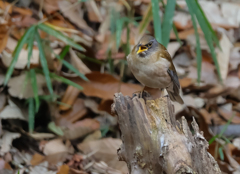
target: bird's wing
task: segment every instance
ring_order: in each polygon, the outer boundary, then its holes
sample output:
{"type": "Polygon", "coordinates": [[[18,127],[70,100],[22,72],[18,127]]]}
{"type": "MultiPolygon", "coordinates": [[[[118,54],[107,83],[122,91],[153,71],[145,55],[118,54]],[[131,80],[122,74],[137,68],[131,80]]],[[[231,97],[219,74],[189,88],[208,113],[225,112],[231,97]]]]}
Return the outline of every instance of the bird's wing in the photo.
{"type": "Polygon", "coordinates": [[[178,76],[176,72],[176,71],[168,69],[167,71],[171,78],[173,82],[174,86],[174,92],[176,90],[178,90],[175,92],[179,93],[177,91],[178,91],[179,91],[180,87],[180,82],[179,84],[178,76]],[[176,85],[177,89],[175,87],[176,85]]]}

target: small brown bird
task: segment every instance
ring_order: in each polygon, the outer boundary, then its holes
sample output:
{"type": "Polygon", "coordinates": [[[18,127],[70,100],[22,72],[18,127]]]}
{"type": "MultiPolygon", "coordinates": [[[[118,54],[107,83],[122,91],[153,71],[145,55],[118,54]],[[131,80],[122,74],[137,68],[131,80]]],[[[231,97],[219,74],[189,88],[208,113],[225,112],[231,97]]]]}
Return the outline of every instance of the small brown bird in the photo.
{"type": "MultiPolygon", "coordinates": [[[[172,101],[176,101],[181,104],[184,103],[182,99],[179,94],[180,85],[179,83],[178,76],[173,63],[170,55],[167,50],[162,44],[158,43],[156,39],[150,35],[146,35],[142,37],[137,45],[135,45],[131,52],[127,57],[128,65],[135,77],[142,85],[152,88],[158,88],[162,91],[166,89],[172,101]]],[[[140,94],[142,94],[144,86],[140,94]]]]}

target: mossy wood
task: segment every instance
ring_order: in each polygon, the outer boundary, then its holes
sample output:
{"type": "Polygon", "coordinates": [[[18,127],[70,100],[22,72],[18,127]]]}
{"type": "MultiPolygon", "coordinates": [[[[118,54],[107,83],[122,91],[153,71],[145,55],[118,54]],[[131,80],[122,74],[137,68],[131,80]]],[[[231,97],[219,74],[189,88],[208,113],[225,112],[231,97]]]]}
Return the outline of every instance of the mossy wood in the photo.
{"type": "Polygon", "coordinates": [[[120,93],[115,94],[114,103],[112,106],[112,111],[117,115],[121,133],[122,144],[118,151],[119,160],[127,163],[130,174],[220,174],[221,172],[217,163],[210,153],[207,152],[208,144],[197,124],[194,117],[192,123],[193,135],[189,128],[185,117],[182,116],[181,123],[175,120],[174,113],[174,107],[168,97],[162,97],[155,100],[151,99],[149,94],[144,92],[143,98],[139,98],[135,93],[132,98],[128,96],[124,96],[120,93]]]}

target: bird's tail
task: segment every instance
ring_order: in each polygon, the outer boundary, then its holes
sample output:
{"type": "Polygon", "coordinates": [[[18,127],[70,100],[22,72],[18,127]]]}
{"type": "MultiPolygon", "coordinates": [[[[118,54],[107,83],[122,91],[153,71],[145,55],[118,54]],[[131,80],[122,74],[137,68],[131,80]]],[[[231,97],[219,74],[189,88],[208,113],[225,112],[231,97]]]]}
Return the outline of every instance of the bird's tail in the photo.
{"type": "Polygon", "coordinates": [[[176,92],[174,93],[171,91],[169,91],[167,90],[169,96],[172,101],[176,101],[181,104],[184,104],[184,102],[178,92],[177,94],[176,92]]]}

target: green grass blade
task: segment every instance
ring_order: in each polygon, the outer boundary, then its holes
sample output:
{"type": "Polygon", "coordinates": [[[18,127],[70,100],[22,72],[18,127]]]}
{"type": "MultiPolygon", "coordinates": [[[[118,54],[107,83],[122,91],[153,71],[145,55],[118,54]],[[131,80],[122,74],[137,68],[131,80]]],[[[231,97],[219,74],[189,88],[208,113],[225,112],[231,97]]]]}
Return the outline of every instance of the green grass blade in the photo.
{"type": "MultiPolygon", "coordinates": [[[[66,61],[62,59],[61,58],[61,54],[60,56],[54,53],[52,49],[53,54],[57,57],[57,59],[61,61],[63,64],[64,65],[69,69],[75,73],[81,78],[86,81],[89,81],[85,75],[79,72],[76,68],[66,61]]],[[[64,53],[64,50],[63,51],[64,53]]]]}
{"type": "Polygon", "coordinates": [[[34,31],[29,35],[28,46],[28,57],[27,68],[30,68],[30,61],[32,54],[33,48],[34,38],[36,30],[36,26],[32,26],[34,27],[34,31]]]}
{"type": "Polygon", "coordinates": [[[66,36],[61,33],[62,32],[57,31],[50,27],[44,24],[38,24],[38,28],[42,30],[50,35],[51,35],[66,43],[66,44],[71,46],[81,51],[85,51],[85,49],[81,46],[73,41],[73,40],[66,36]]]}
{"type": "Polygon", "coordinates": [[[210,31],[211,31],[212,37],[214,41],[221,50],[221,48],[219,42],[219,41],[216,34],[208,20],[200,5],[197,0],[195,0],[195,2],[197,6],[197,7],[201,13],[202,17],[204,18],[205,22],[207,25],[210,31]]]}
{"type": "Polygon", "coordinates": [[[219,137],[220,136],[216,135],[210,139],[208,143],[209,143],[209,145],[213,143],[215,140],[215,139],[219,137]]]}
{"type": "Polygon", "coordinates": [[[63,136],[64,134],[64,133],[61,128],[54,123],[55,122],[50,122],[48,125],[48,127],[51,131],[60,136],[63,136]]]}
{"type": "Polygon", "coordinates": [[[40,57],[40,61],[42,66],[46,81],[47,86],[49,91],[51,95],[53,94],[53,90],[51,80],[49,75],[50,73],[49,71],[47,62],[44,51],[41,41],[41,39],[38,32],[37,31],[35,35],[36,39],[36,40],[38,44],[39,53],[40,57]]]}
{"type": "Polygon", "coordinates": [[[156,40],[160,43],[162,43],[162,39],[161,24],[161,20],[159,14],[160,9],[159,8],[159,4],[158,0],[151,0],[152,6],[153,21],[154,27],[154,32],[156,40]]]}
{"type": "Polygon", "coordinates": [[[12,55],[13,58],[9,67],[6,74],[3,85],[6,86],[6,85],[8,82],[12,74],[16,63],[18,59],[18,57],[23,46],[27,43],[29,36],[34,31],[35,27],[33,26],[29,28],[21,38],[18,42],[17,46],[16,46],[12,55]]]}
{"type": "Polygon", "coordinates": [[[40,103],[38,95],[38,88],[37,83],[36,74],[34,69],[32,69],[29,71],[29,75],[33,91],[34,95],[35,103],[36,107],[35,108],[35,112],[38,112],[40,105],[40,103]]]}
{"type": "Polygon", "coordinates": [[[201,49],[199,36],[198,31],[197,24],[196,22],[194,13],[192,8],[191,7],[190,9],[191,5],[189,1],[186,1],[189,9],[189,13],[190,12],[193,25],[195,33],[196,40],[196,44],[197,60],[197,75],[198,79],[197,80],[199,84],[201,80],[201,74],[202,58],[202,54],[201,49]]]}
{"type": "Polygon", "coordinates": [[[182,42],[180,38],[179,37],[177,29],[175,25],[173,23],[172,27],[177,40],[178,41],[181,46],[182,44],[182,42]]]}
{"type": "Polygon", "coordinates": [[[224,159],[224,155],[222,147],[220,147],[219,150],[220,159],[223,161],[224,159]]]}
{"type": "Polygon", "coordinates": [[[147,9],[145,13],[144,14],[143,18],[140,24],[138,29],[138,33],[141,35],[146,29],[150,22],[152,18],[152,8],[151,4],[150,4],[147,9]]]}
{"type": "Polygon", "coordinates": [[[163,20],[162,29],[162,43],[166,48],[169,42],[170,33],[172,28],[174,14],[175,10],[176,0],[168,0],[167,3],[166,8],[165,6],[165,11],[163,20]]]}
{"type": "Polygon", "coordinates": [[[54,73],[50,73],[51,78],[55,79],[56,80],[64,83],[70,85],[79,89],[79,90],[83,90],[83,88],[79,85],[73,82],[72,81],[60,76],[58,76],[54,73]]]}
{"type": "Polygon", "coordinates": [[[117,20],[116,23],[116,42],[117,50],[119,48],[121,40],[121,36],[123,27],[124,24],[126,19],[125,18],[121,18],[117,20]]]}
{"type": "Polygon", "coordinates": [[[211,54],[217,70],[218,75],[222,83],[222,79],[218,62],[215,51],[213,44],[212,37],[212,32],[210,31],[208,26],[205,20],[203,15],[202,15],[201,11],[198,7],[196,3],[196,1],[192,0],[194,1],[186,1],[190,10],[191,7],[191,9],[195,14],[199,23],[200,26],[203,32],[208,45],[210,49],[211,54]]]}
{"type": "Polygon", "coordinates": [[[33,111],[35,111],[34,106],[34,99],[33,98],[29,98],[28,111],[28,117],[29,131],[31,133],[33,133],[34,127],[35,112],[33,111]]]}
{"type": "Polygon", "coordinates": [[[66,46],[62,49],[60,56],[59,54],[61,60],[63,60],[66,55],[69,51],[70,46],[68,45],[66,46]]]}

